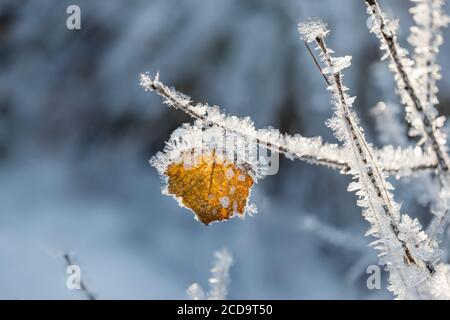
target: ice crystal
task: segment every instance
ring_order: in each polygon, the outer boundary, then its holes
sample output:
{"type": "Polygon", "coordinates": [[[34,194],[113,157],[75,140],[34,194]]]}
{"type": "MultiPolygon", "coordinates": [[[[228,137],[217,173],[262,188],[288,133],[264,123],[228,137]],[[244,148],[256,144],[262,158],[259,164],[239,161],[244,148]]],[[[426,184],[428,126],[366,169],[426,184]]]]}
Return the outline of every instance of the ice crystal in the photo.
{"type": "MultiPolygon", "coordinates": [[[[450,160],[447,153],[448,149],[446,145],[446,134],[439,129],[443,119],[436,121],[436,111],[428,99],[426,99],[427,93],[435,91],[435,89],[428,90],[426,85],[420,80],[421,74],[418,72],[413,60],[409,58],[407,51],[398,44],[395,23],[386,17],[376,0],[366,0],[368,12],[374,21],[371,30],[380,40],[381,45],[380,49],[385,52],[386,56],[390,58],[390,62],[389,66],[394,75],[397,87],[397,92],[399,95],[402,103],[405,107],[408,122],[411,126],[410,135],[418,137],[418,145],[424,143],[429,151],[434,152],[438,160],[438,169],[446,174],[450,169],[450,160]]],[[[423,21],[420,17],[418,21],[423,21]]]]}
{"type": "MultiPolygon", "coordinates": [[[[222,129],[230,136],[235,135],[238,141],[253,141],[260,146],[282,154],[291,160],[298,159],[314,164],[322,165],[345,172],[349,171],[348,154],[343,148],[336,144],[324,143],[321,137],[305,137],[299,134],[293,135],[282,134],[279,130],[272,128],[256,129],[250,119],[227,115],[221,111],[219,107],[199,103],[193,104],[189,97],[178,92],[173,88],[169,88],[159,81],[159,73],[153,80],[149,74],[143,73],[140,82],[144,90],[155,91],[163,97],[165,104],[183,111],[195,119],[199,120],[196,127],[207,126],[215,126],[222,129]]],[[[426,154],[419,154],[407,150],[395,149],[395,162],[383,161],[386,150],[374,150],[375,155],[383,162],[383,166],[386,172],[400,176],[404,174],[408,175],[412,172],[424,169],[436,168],[436,159],[426,154]]],[[[262,159],[258,159],[259,167],[262,168],[262,159]]]]}
{"type": "Polygon", "coordinates": [[[322,21],[318,19],[314,20],[312,20],[305,22],[299,23],[298,26],[298,30],[301,36],[301,39],[307,42],[311,42],[315,41],[316,38],[321,38],[326,36],[329,32],[327,28],[327,24],[322,21]]]}
{"type": "Polygon", "coordinates": [[[210,286],[208,293],[205,293],[201,286],[196,283],[191,284],[187,290],[189,297],[194,300],[225,300],[227,295],[227,288],[230,281],[229,269],[233,263],[233,259],[231,253],[226,249],[222,249],[222,250],[214,252],[214,262],[213,266],[211,270],[211,276],[208,281],[210,286]]]}

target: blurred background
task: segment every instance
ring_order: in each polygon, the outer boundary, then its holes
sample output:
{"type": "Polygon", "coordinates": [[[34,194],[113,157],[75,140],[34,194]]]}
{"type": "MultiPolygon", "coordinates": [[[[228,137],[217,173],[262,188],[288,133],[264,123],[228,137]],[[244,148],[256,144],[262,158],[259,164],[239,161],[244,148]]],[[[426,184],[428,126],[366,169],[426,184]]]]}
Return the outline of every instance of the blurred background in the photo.
{"type": "MultiPolygon", "coordinates": [[[[313,136],[322,135],[326,141],[336,142],[324,122],[332,114],[328,93],[297,32],[297,23],[310,17],[322,17],[332,30],[328,44],[340,55],[353,55],[352,67],[345,71],[345,82],[357,98],[355,106],[370,141],[381,144],[370,109],[380,100],[398,102],[386,63],[380,63],[377,38],[368,32],[364,1],[336,0],[153,0],[149,1],[93,0],[0,0],[0,299],[83,299],[83,293],[66,289],[65,261],[60,254],[70,252],[81,268],[83,281],[101,299],[186,299],[186,288],[194,281],[206,287],[214,251],[227,247],[234,257],[228,297],[232,299],[370,299],[391,298],[384,274],[380,290],[368,290],[366,268],[378,261],[364,234],[368,226],[355,204],[355,196],[345,190],[350,179],[328,169],[282,159],[279,173],[262,180],[252,192],[252,200],[258,207],[258,215],[206,227],[194,220],[192,213],[160,193],[160,179],[148,161],[164,144],[174,129],[190,120],[186,115],[163,106],[159,97],[140,88],[138,76],[142,72],[161,72],[161,80],[198,101],[219,105],[231,114],[251,117],[258,128],[271,125],[285,132],[313,136]],[[71,3],[81,7],[81,30],[68,30],[66,9],[71,3]]],[[[395,195],[406,211],[426,224],[430,216],[409,191],[413,181],[399,184],[395,195]]],[[[408,48],[406,41],[412,21],[408,13],[410,1],[381,1],[389,14],[400,18],[400,41],[408,48]]],[[[450,102],[450,48],[447,42],[442,48],[440,55],[444,78],[440,83],[441,112],[448,115],[450,102]]],[[[446,31],[443,38],[450,43],[450,33],[446,31]]]]}

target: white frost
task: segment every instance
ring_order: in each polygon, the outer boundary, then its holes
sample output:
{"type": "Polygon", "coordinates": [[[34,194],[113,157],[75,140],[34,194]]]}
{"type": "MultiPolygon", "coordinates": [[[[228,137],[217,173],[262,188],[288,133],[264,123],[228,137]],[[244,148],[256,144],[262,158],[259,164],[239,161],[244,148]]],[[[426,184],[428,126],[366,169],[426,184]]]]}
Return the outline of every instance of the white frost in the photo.
{"type": "Polygon", "coordinates": [[[229,180],[230,179],[234,176],[234,172],[232,168],[228,168],[225,174],[227,179],[229,180]]]}
{"type": "Polygon", "coordinates": [[[222,207],[226,209],[227,207],[228,209],[229,203],[229,198],[227,197],[221,197],[219,200],[221,204],[222,207]]]}
{"type": "Polygon", "coordinates": [[[315,40],[316,38],[320,38],[324,37],[328,34],[329,30],[327,28],[327,24],[322,21],[319,19],[314,19],[316,20],[312,20],[304,22],[298,24],[298,30],[300,34],[302,40],[306,41],[307,42],[311,42],[315,40]]]}

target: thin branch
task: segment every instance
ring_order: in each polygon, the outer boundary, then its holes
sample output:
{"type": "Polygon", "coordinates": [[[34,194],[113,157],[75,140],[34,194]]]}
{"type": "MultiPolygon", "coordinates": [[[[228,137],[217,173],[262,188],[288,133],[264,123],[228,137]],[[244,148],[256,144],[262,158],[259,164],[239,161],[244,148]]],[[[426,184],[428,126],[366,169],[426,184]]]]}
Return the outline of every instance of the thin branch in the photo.
{"type": "Polygon", "coordinates": [[[316,215],[308,214],[303,214],[300,220],[300,229],[307,232],[316,238],[321,240],[328,245],[348,251],[360,253],[367,253],[367,249],[369,242],[364,240],[356,235],[349,232],[350,231],[337,228],[318,219],[316,215]]]}
{"type": "MultiPolygon", "coordinates": [[[[341,112],[346,124],[347,129],[352,140],[354,149],[356,150],[357,158],[360,159],[365,167],[368,167],[367,172],[367,176],[372,188],[376,190],[378,199],[384,204],[383,209],[386,215],[390,218],[392,231],[403,248],[405,257],[411,264],[417,264],[416,260],[412,255],[410,250],[404,241],[399,238],[399,232],[395,218],[396,213],[389,195],[388,189],[385,185],[384,179],[381,173],[381,169],[377,166],[371,151],[361,133],[360,130],[353,120],[350,111],[350,107],[347,102],[347,97],[345,96],[343,86],[341,82],[341,72],[337,72],[333,74],[334,81],[340,101],[341,112]]],[[[328,66],[332,68],[334,64],[326,46],[324,38],[317,38],[316,41],[322,52],[326,58],[325,60],[328,66]]],[[[363,175],[364,171],[360,173],[363,175]]]]}
{"type": "Polygon", "coordinates": [[[434,119],[429,115],[420,99],[414,84],[405,68],[402,57],[406,55],[403,49],[400,55],[400,48],[397,42],[397,37],[392,26],[388,26],[387,22],[382,12],[377,0],[365,0],[366,3],[373,19],[373,23],[377,24],[377,34],[381,41],[385,43],[385,48],[388,52],[396,72],[404,84],[399,86],[399,91],[406,93],[409,97],[408,101],[403,101],[407,107],[411,107],[412,110],[407,110],[409,114],[413,109],[418,115],[422,125],[425,142],[434,152],[438,161],[438,168],[441,180],[444,180],[444,176],[450,171],[450,160],[448,155],[440,142],[439,134],[434,124],[434,119]]]}
{"type": "MultiPolygon", "coordinates": [[[[372,29],[380,40],[382,44],[382,49],[386,50],[391,60],[391,66],[396,77],[397,83],[398,91],[406,108],[408,122],[415,128],[422,132],[422,138],[426,146],[435,154],[438,163],[437,172],[442,188],[448,188],[450,176],[450,160],[445,143],[445,135],[439,131],[439,126],[443,125],[442,118],[436,118],[437,111],[433,110],[434,99],[429,96],[432,92],[435,84],[432,89],[428,77],[424,88],[426,93],[425,98],[419,94],[417,79],[412,79],[412,72],[406,72],[407,65],[413,63],[407,56],[406,51],[399,46],[395,30],[394,23],[386,18],[377,0],[365,0],[370,14],[375,25],[372,29]]],[[[441,233],[450,219],[447,217],[449,210],[446,210],[444,216],[435,216],[429,227],[430,235],[431,233],[433,242],[441,233]]]]}
{"type": "Polygon", "coordinates": [[[314,62],[314,63],[320,72],[323,78],[329,87],[331,85],[324,73],[320,65],[314,55],[307,42],[305,41],[303,41],[305,45],[306,46],[308,51],[314,62]]]}
{"type": "Polygon", "coordinates": [[[443,42],[442,33],[442,28],[446,27],[450,21],[450,17],[443,13],[444,0],[411,0],[416,4],[410,10],[416,24],[410,28],[411,32],[408,40],[414,47],[414,53],[413,57],[418,73],[418,80],[422,93],[422,98],[425,103],[432,108],[438,103],[437,95],[438,91],[437,82],[441,77],[440,67],[437,62],[437,56],[439,49],[443,42]]]}
{"type": "MultiPolygon", "coordinates": [[[[96,297],[92,291],[86,286],[85,282],[84,282],[81,277],[80,282],[80,288],[88,300],[96,300],[96,297]]],[[[72,258],[69,253],[64,253],[63,256],[63,258],[66,263],[67,267],[74,265],[76,265],[75,264],[72,258]]]]}
{"type": "Polygon", "coordinates": [[[203,289],[198,283],[194,283],[189,286],[187,290],[189,297],[193,300],[225,300],[228,292],[228,287],[230,279],[229,271],[233,263],[233,258],[231,254],[225,247],[224,249],[214,252],[214,262],[213,266],[210,271],[211,272],[211,276],[208,280],[210,287],[209,291],[206,294],[203,289]]]}
{"type": "MultiPolygon", "coordinates": [[[[164,103],[189,115],[193,118],[219,127],[239,135],[260,145],[272,151],[282,154],[291,159],[298,159],[312,164],[325,166],[345,173],[350,170],[348,153],[336,144],[323,143],[320,137],[307,138],[309,137],[282,135],[274,129],[256,129],[246,121],[232,116],[227,116],[219,112],[217,108],[213,108],[207,105],[198,104],[194,105],[189,97],[168,87],[159,81],[159,74],[153,79],[147,74],[141,74],[140,84],[146,90],[154,91],[165,99],[164,103]]],[[[416,149],[394,149],[390,147],[374,151],[375,156],[380,162],[386,172],[392,175],[403,176],[425,170],[433,170],[438,166],[435,158],[416,149]]]]}

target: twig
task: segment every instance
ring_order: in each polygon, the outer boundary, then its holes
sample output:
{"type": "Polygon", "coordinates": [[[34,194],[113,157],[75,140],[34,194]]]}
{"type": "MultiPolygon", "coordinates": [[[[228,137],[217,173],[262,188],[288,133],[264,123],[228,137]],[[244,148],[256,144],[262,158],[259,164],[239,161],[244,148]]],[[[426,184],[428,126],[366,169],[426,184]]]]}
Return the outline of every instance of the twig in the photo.
{"type": "MultiPolygon", "coordinates": [[[[377,0],[365,0],[374,23],[378,24],[377,29],[373,29],[380,40],[391,59],[393,70],[401,82],[397,82],[398,90],[402,97],[402,101],[405,105],[409,121],[413,127],[418,127],[414,123],[416,118],[420,121],[423,136],[425,144],[429,147],[436,156],[438,164],[437,171],[440,183],[442,188],[447,188],[450,181],[450,160],[445,144],[441,142],[443,134],[439,132],[435,122],[436,118],[432,111],[433,103],[429,96],[431,88],[425,87],[427,94],[423,102],[418,93],[416,85],[410,77],[410,75],[406,70],[403,59],[407,59],[405,51],[401,49],[398,44],[396,34],[392,26],[388,27],[388,22],[383,13],[377,0]],[[413,117],[415,112],[419,117],[413,117]]],[[[447,218],[449,210],[446,210],[444,217],[434,217],[430,225],[431,242],[437,239],[450,219],[447,218]]],[[[429,78],[426,85],[430,85],[429,78]]]]}
{"type": "Polygon", "coordinates": [[[418,78],[419,86],[422,92],[422,98],[427,106],[435,112],[434,105],[438,104],[437,93],[438,93],[437,80],[441,79],[440,67],[437,62],[437,55],[442,44],[442,28],[446,27],[450,21],[450,18],[443,12],[444,0],[410,0],[416,4],[410,10],[416,24],[410,28],[411,33],[407,40],[414,46],[414,54],[413,56],[416,68],[420,71],[418,78]]]}
{"type": "MultiPolygon", "coordinates": [[[[88,300],[96,300],[96,296],[91,292],[82,279],[81,277],[80,282],[80,288],[88,300]]],[[[74,265],[75,265],[72,258],[69,253],[64,253],[63,255],[63,259],[65,260],[67,267],[74,265]]]]}
{"type": "Polygon", "coordinates": [[[303,41],[305,45],[306,46],[308,51],[314,62],[314,63],[320,72],[323,78],[329,87],[331,85],[329,81],[323,72],[323,71],[320,65],[314,55],[307,42],[305,41],[303,41]]]}
{"type": "Polygon", "coordinates": [[[233,258],[231,254],[225,247],[224,249],[214,252],[214,263],[211,269],[211,276],[208,280],[210,287],[209,291],[206,294],[203,289],[198,283],[194,283],[189,286],[187,290],[189,297],[193,300],[225,300],[228,292],[228,287],[230,279],[229,271],[233,263],[233,258]]]}
{"type": "Polygon", "coordinates": [[[391,289],[401,298],[421,298],[432,297],[426,279],[431,279],[435,270],[434,263],[436,258],[434,254],[425,259],[424,253],[430,250],[422,241],[419,246],[419,240],[426,236],[421,233],[417,221],[413,223],[409,216],[400,214],[399,207],[394,201],[389,189],[392,188],[386,181],[381,168],[373,154],[372,149],[365,139],[362,128],[358,124],[358,120],[350,108],[354,98],[350,97],[344,92],[348,89],[342,84],[341,70],[349,65],[349,57],[335,58],[331,56],[325,42],[324,37],[328,32],[324,23],[317,21],[299,25],[299,29],[304,39],[311,42],[315,41],[321,52],[321,58],[326,67],[333,100],[336,107],[335,117],[329,122],[329,126],[334,130],[336,135],[354,155],[354,164],[351,171],[358,183],[352,183],[349,187],[349,191],[359,190],[359,196],[364,198],[360,205],[365,208],[364,216],[373,225],[369,234],[375,235],[381,239],[375,242],[375,247],[385,255],[384,262],[390,272],[391,289]]]}

